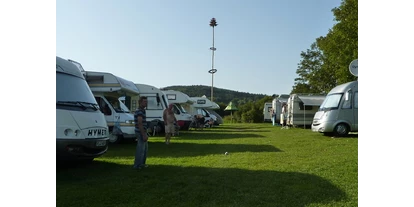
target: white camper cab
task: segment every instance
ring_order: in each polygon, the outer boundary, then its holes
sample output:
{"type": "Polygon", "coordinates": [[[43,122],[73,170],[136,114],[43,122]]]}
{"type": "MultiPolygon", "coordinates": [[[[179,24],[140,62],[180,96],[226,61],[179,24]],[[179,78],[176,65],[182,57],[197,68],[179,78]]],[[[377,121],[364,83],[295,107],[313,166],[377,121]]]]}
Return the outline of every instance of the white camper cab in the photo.
{"type": "Polygon", "coordinates": [[[272,100],[272,109],[276,114],[275,124],[276,123],[280,123],[280,115],[282,111],[282,107],[283,103],[287,103],[290,96],[291,95],[286,94],[282,94],[272,100]]]}
{"type": "Polygon", "coordinates": [[[167,91],[163,91],[163,92],[167,99],[170,104],[173,104],[173,109],[177,123],[180,127],[180,129],[188,130],[191,122],[192,120],[192,116],[183,108],[182,104],[192,104],[193,102],[188,95],[179,91],[171,90],[165,90],[167,91]]]}
{"type": "Polygon", "coordinates": [[[214,125],[219,125],[224,123],[223,119],[217,112],[212,109],[207,109],[208,112],[212,115],[216,116],[216,122],[215,120],[214,125]]]}
{"type": "MultiPolygon", "coordinates": [[[[207,109],[212,109],[217,108],[217,106],[219,105],[215,104],[205,97],[191,97],[191,99],[193,102],[193,104],[187,104],[183,105],[183,106],[187,112],[193,116],[197,115],[201,115],[205,117],[205,121],[206,123],[212,120],[214,122],[218,121],[217,120],[217,117],[209,112],[207,109]]],[[[211,125],[208,126],[211,127],[211,125]]]]}
{"type": "Polygon", "coordinates": [[[313,118],[315,114],[318,110],[320,105],[321,105],[325,98],[325,96],[321,95],[307,95],[291,94],[287,102],[288,106],[287,123],[288,126],[302,126],[305,128],[312,125],[313,118]]]}
{"type": "Polygon", "coordinates": [[[73,64],[66,60],[56,56],[56,152],[57,160],[86,160],[91,161],[95,158],[100,156],[106,152],[108,148],[108,129],[106,121],[103,114],[99,110],[98,105],[80,70],[73,64]]]}
{"type": "Polygon", "coordinates": [[[146,96],[147,98],[148,103],[146,109],[146,119],[148,124],[148,128],[153,129],[155,125],[156,127],[159,131],[160,132],[164,131],[164,125],[163,114],[164,110],[168,107],[168,103],[169,103],[164,94],[160,89],[150,85],[142,84],[135,84],[138,89],[140,92],[140,96],[146,96]]]}
{"type": "Polygon", "coordinates": [[[272,103],[265,103],[264,105],[263,112],[264,118],[264,122],[271,122],[272,114],[272,103]]]}
{"type": "Polygon", "coordinates": [[[320,105],[319,110],[315,115],[313,121],[312,127],[312,131],[319,132],[323,133],[327,135],[333,134],[336,136],[344,136],[351,132],[358,132],[358,81],[353,81],[343,84],[339,85],[334,88],[329,92],[321,106],[320,105]]]}
{"type": "Polygon", "coordinates": [[[124,79],[116,76],[110,73],[102,72],[86,71],[86,80],[107,122],[109,131],[109,142],[114,143],[119,143],[123,139],[135,139],[135,126],[133,114],[129,111],[127,106],[120,100],[120,97],[128,97],[128,99],[139,96],[139,92],[133,82],[124,79]]]}
{"type": "Polygon", "coordinates": [[[213,102],[212,101],[212,105],[211,107],[207,107],[206,109],[209,113],[211,116],[215,117],[214,120],[214,125],[218,125],[217,126],[220,124],[223,124],[223,120],[221,116],[216,112],[213,110],[220,109],[220,107],[217,103],[213,102]]]}
{"type": "MultiPolygon", "coordinates": [[[[358,81],[352,81],[337,86],[330,91],[327,96],[323,103],[320,107],[318,112],[315,114],[312,126],[312,131],[320,132],[328,135],[333,134],[336,136],[346,136],[350,132],[358,132],[358,81]]],[[[351,74],[357,77],[358,75],[358,59],[356,59],[351,62],[349,66],[349,70],[351,74]]]]}

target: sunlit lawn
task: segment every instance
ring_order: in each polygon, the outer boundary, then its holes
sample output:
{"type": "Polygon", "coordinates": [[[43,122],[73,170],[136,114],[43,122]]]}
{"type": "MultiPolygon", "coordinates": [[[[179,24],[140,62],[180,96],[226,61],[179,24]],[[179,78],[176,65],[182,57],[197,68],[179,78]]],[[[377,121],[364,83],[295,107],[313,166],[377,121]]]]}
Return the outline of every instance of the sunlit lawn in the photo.
{"type": "Polygon", "coordinates": [[[358,140],[356,135],[345,138],[336,138],[326,137],[309,129],[281,129],[268,123],[261,124],[225,124],[215,128],[198,131],[182,131],[179,136],[173,138],[171,145],[165,145],[163,135],[150,138],[147,163],[151,167],[138,171],[132,169],[135,150],[135,141],[111,146],[105,155],[96,159],[92,164],[72,166],[58,166],[57,171],[56,202],[58,206],[192,206],[327,206],[358,206],[358,140]]]}

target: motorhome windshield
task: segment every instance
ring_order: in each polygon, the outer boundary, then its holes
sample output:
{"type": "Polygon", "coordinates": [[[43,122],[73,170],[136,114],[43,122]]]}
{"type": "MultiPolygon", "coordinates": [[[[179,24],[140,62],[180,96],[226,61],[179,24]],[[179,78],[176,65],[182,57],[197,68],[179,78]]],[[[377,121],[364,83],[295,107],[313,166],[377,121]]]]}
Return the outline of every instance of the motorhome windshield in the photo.
{"type": "Polygon", "coordinates": [[[83,111],[90,110],[95,111],[99,109],[98,105],[87,83],[84,79],[74,76],[68,74],[60,73],[56,73],[56,109],[78,110],[83,111]]]}
{"type": "Polygon", "coordinates": [[[113,97],[109,97],[105,96],[105,97],[110,103],[111,104],[113,109],[118,113],[130,113],[129,109],[126,106],[122,101],[117,98],[113,97]]]}
{"type": "Polygon", "coordinates": [[[338,109],[339,107],[340,101],[343,95],[343,93],[335,93],[337,94],[333,94],[327,95],[320,107],[319,106],[319,111],[329,110],[334,109],[338,109]]]}
{"type": "Polygon", "coordinates": [[[187,111],[183,108],[181,104],[175,104],[179,110],[183,113],[187,113],[187,111]]]}
{"type": "Polygon", "coordinates": [[[197,114],[200,114],[204,116],[205,117],[209,117],[210,113],[206,110],[203,108],[198,108],[197,110],[197,114]]]}
{"type": "Polygon", "coordinates": [[[120,100],[119,99],[120,108],[126,113],[130,113],[130,111],[126,105],[120,100]]]}

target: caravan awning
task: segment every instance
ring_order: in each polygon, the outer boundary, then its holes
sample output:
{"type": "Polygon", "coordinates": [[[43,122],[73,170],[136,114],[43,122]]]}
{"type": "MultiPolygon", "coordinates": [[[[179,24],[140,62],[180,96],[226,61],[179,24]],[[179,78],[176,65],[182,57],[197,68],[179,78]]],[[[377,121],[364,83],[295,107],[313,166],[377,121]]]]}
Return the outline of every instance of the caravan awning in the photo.
{"type": "Polygon", "coordinates": [[[326,96],[300,96],[299,94],[298,98],[305,104],[303,105],[312,106],[320,106],[324,100],[326,96]]]}

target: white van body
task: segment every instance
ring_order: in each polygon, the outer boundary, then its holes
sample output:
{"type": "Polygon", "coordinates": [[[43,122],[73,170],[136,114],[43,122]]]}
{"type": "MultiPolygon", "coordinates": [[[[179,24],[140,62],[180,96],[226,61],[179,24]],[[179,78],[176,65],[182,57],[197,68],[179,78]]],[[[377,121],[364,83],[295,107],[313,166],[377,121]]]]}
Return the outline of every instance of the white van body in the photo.
{"type": "Polygon", "coordinates": [[[134,83],[130,81],[106,72],[85,71],[86,80],[107,122],[109,131],[109,143],[118,143],[124,139],[135,139],[135,129],[134,116],[120,99],[120,97],[139,97],[139,92],[134,83]]]}
{"type": "Polygon", "coordinates": [[[56,154],[57,160],[87,160],[91,161],[95,158],[100,156],[106,152],[108,148],[108,127],[104,115],[100,112],[99,107],[81,71],[73,64],[66,60],[56,56],[56,154]]]}
{"type": "Polygon", "coordinates": [[[224,122],[223,123],[223,118],[216,112],[213,110],[220,109],[220,107],[216,102],[212,102],[212,106],[211,107],[207,107],[206,109],[209,113],[211,116],[215,117],[214,120],[214,125],[218,126],[219,124],[223,124],[224,122]]]}
{"type": "Polygon", "coordinates": [[[336,136],[344,136],[351,132],[358,132],[358,81],[353,81],[343,84],[339,85],[334,88],[329,92],[321,106],[320,105],[319,110],[314,116],[312,126],[312,131],[319,132],[326,134],[330,134],[332,133],[336,136]]]}
{"type": "Polygon", "coordinates": [[[307,95],[291,94],[288,100],[288,104],[287,125],[290,126],[302,126],[305,128],[312,125],[313,118],[315,114],[324,100],[326,96],[320,95],[307,95]]]}
{"type": "Polygon", "coordinates": [[[270,102],[264,104],[263,112],[264,118],[264,122],[271,122],[272,114],[272,103],[270,102]]]}
{"type": "Polygon", "coordinates": [[[184,109],[182,105],[187,104],[192,104],[193,102],[188,95],[179,91],[171,90],[165,90],[163,92],[169,103],[173,104],[173,109],[177,123],[180,127],[180,129],[188,130],[191,122],[192,120],[192,116],[184,109]]]}
{"type": "Polygon", "coordinates": [[[207,109],[213,109],[219,107],[216,103],[210,101],[208,98],[204,97],[190,97],[193,102],[193,104],[187,104],[183,105],[184,109],[190,114],[193,116],[197,115],[201,115],[206,118],[205,119],[206,123],[211,120],[215,122],[217,121],[217,117],[209,112],[207,109]]]}
{"type": "Polygon", "coordinates": [[[154,129],[153,128],[154,126],[158,126],[157,127],[158,132],[163,132],[164,130],[164,126],[163,113],[166,108],[167,108],[169,103],[163,92],[158,88],[154,86],[151,85],[135,83],[135,84],[138,89],[140,93],[140,96],[146,96],[147,98],[148,103],[146,109],[146,119],[148,124],[148,128],[154,129]]]}
{"type": "Polygon", "coordinates": [[[224,123],[223,119],[217,112],[212,109],[207,108],[207,111],[212,115],[216,116],[216,122],[215,120],[214,125],[218,125],[217,126],[224,123]]]}
{"type": "Polygon", "coordinates": [[[283,103],[287,103],[290,96],[291,95],[286,94],[282,94],[272,100],[272,109],[275,113],[275,118],[276,116],[275,123],[280,123],[280,115],[282,112],[282,107],[283,103]]]}

